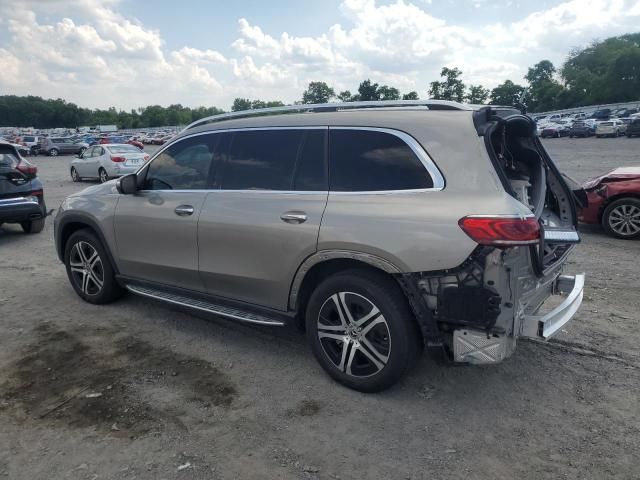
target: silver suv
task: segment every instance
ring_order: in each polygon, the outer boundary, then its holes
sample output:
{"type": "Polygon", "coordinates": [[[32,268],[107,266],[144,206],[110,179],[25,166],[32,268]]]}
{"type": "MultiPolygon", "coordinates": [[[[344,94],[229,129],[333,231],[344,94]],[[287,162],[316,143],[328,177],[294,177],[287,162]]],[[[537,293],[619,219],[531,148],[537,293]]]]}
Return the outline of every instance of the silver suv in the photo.
{"type": "Polygon", "coordinates": [[[469,106],[450,102],[408,101],[295,106],[219,115],[197,121],[171,140],[134,174],[87,189],[64,199],[55,220],[56,247],[74,289],[86,301],[97,304],[114,301],[125,291],[246,322],[278,326],[300,322],[318,362],[336,380],[359,391],[379,391],[392,385],[414,364],[423,347],[446,354],[452,361],[481,364],[498,362],[512,354],[518,336],[546,338],[558,331],[575,313],[582,300],[584,275],[562,276],[563,265],[577,241],[576,213],[571,191],[535,135],[535,123],[511,108],[469,106]],[[551,307],[542,304],[552,295],[564,296],[551,307]]]}

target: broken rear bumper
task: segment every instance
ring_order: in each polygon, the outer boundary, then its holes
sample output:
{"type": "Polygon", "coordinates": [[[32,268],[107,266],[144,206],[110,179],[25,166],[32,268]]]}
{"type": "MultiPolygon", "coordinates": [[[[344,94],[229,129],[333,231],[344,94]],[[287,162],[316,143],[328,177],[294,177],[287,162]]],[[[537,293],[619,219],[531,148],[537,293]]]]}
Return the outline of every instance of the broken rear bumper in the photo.
{"type": "Polygon", "coordinates": [[[582,303],[585,278],[584,273],[573,276],[560,275],[555,281],[552,292],[555,295],[566,295],[566,298],[558,305],[547,313],[539,315],[525,315],[522,324],[521,336],[546,339],[557,333],[574,315],[582,303]]]}

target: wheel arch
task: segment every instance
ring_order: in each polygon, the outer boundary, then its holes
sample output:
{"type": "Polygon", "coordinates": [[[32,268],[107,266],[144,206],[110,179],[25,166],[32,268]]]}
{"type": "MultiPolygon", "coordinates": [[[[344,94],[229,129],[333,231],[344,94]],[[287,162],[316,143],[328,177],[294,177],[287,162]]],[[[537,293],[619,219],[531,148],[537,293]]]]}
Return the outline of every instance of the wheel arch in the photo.
{"type": "Polygon", "coordinates": [[[383,258],[373,255],[359,252],[344,250],[328,250],[315,253],[309,257],[300,265],[292,282],[289,293],[288,309],[298,313],[302,311],[312,291],[324,278],[341,271],[355,269],[373,270],[387,274],[391,277],[401,271],[397,266],[383,258]]]}
{"type": "Polygon", "coordinates": [[[89,230],[97,236],[106,252],[109,262],[117,275],[119,272],[111,252],[109,246],[96,221],[87,215],[79,213],[74,213],[65,216],[59,222],[57,226],[55,236],[56,250],[60,261],[64,263],[64,255],[66,244],[73,233],[79,230],[85,229],[89,230]]]}
{"type": "Polygon", "coordinates": [[[598,214],[598,219],[599,223],[602,223],[603,219],[604,212],[609,205],[614,202],[626,198],[632,198],[640,201],[640,193],[635,192],[631,191],[624,191],[616,194],[609,197],[604,201],[600,207],[598,214]]]}

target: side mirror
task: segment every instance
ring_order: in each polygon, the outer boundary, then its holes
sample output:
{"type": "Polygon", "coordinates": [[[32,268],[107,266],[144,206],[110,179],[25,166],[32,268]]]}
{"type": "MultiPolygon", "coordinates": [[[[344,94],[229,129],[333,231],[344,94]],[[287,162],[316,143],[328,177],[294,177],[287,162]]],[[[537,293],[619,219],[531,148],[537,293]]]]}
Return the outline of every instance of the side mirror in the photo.
{"type": "Polygon", "coordinates": [[[118,179],[116,183],[116,187],[119,193],[124,194],[134,194],[138,190],[137,181],[137,174],[128,174],[118,179]]]}

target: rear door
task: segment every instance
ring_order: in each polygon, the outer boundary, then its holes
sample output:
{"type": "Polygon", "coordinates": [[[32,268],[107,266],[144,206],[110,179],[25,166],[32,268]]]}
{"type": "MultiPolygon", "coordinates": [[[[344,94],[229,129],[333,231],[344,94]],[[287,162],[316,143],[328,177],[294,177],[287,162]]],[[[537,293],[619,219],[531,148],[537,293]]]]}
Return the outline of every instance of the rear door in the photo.
{"type": "Polygon", "coordinates": [[[208,292],[215,295],[281,310],[286,310],[291,281],[300,264],[317,250],[317,238],[328,195],[326,148],[327,127],[309,128],[278,128],[245,130],[222,134],[228,138],[229,147],[225,155],[222,173],[218,178],[219,189],[208,194],[200,219],[198,231],[198,244],[201,277],[208,292]]]}
{"type": "Polygon", "coordinates": [[[116,208],[115,233],[121,273],[130,277],[193,290],[203,290],[198,270],[197,228],[204,201],[207,196],[211,175],[215,174],[216,162],[213,153],[215,138],[207,133],[184,138],[170,145],[159,153],[138,176],[141,190],[133,195],[121,195],[116,208]]]}
{"type": "Polygon", "coordinates": [[[78,159],[73,161],[73,165],[76,169],[80,177],[87,177],[96,176],[96,172],[90,172],[89,166],[92,156],[94,152],[97,147],[91,147],[78,159]]]}

